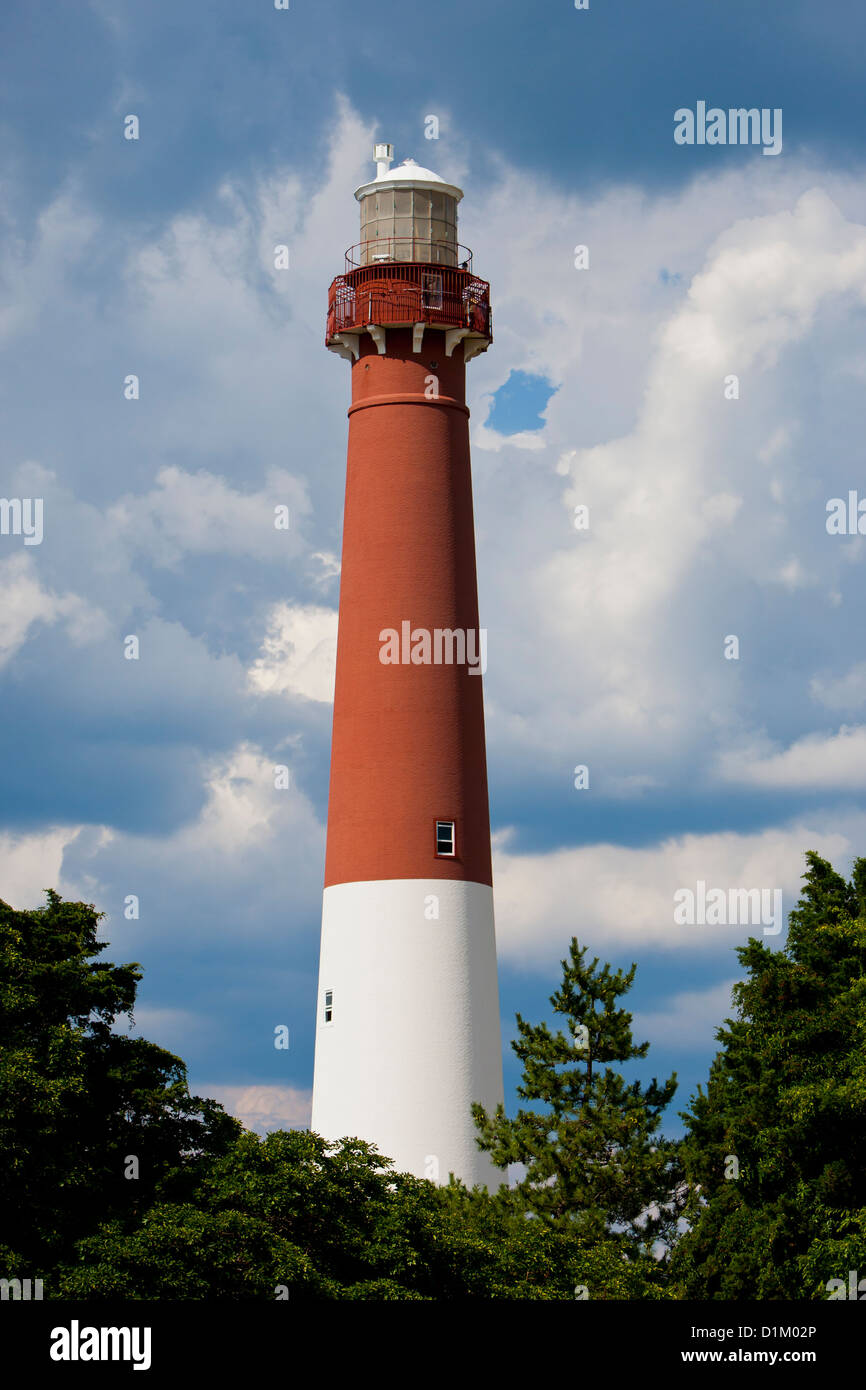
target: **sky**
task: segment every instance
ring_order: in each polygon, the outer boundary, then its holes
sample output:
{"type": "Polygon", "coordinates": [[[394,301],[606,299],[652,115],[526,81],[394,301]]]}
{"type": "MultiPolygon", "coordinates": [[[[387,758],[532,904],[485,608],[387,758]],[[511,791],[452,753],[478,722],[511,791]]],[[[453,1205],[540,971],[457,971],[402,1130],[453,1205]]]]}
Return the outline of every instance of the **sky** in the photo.
{"type": "Polygon", "coordinates": [[[0,533],[0,898],[36,907],[48,886],[100,908],[109,957],[144,966],[133,1028],[185,1058],[194,1091],[214,1096],[256,1130],[309,1124],[349,380],[347,364],[324,349],[327,288],[359,234],[354,188],[372,175],[371,143],[381,139],[465,189],[458,234],[491,286],[495,343],[468,367],[481,619],[489,634],[485,690],[506,1096],[515,1105],[514,1015],[543,1018],[572,934],[603,961],[638,970],[628,1002],[651,1053],[634,1075],[680,1075],[667,1132],[707,1071],[739,968],[734,948],[754,934],[778,949],[785,929],[676,922],[673,895],[687,887],[781,890],[785,915],[796,903],[807,848],[845,870],[866,848],[866,656],[863,649],[864,537],[828,531],[828,502],[866,491],[863,451],[866,368],[866,128],[862,78],[866,10],[855,0],[734,0],[723,6],[689,0],[441,4],[209,3],[49,2],[5,7],[0,23],[0,496],[43,500],[42,543],[0,533]],[[700,104],[774,112],[783,147],[675,141],[676,113],[700,104]],[[274,506],[289,506],[290,529],[274,529],[274,506]],[[274,246],[289,246],[289,269],[275,269],[274,246]],[[289,767],[289,788],[275,788],[274,766],[289,767]],[[272,1045],[279,1025],[289,1028],[289,1050],[272,1045]]]}

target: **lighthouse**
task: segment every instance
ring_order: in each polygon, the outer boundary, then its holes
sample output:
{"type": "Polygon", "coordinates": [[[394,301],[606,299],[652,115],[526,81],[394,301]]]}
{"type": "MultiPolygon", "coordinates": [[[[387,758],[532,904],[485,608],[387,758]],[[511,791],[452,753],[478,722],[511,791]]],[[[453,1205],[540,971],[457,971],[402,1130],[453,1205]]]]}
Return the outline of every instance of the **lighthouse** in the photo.
{"type": "Polygon", "coordinates": [[[325,345],[351,364],[347,469],[311,1128],[331,1140],[352,1135],[371,1142],[402,1171],[446,1183],[451,1172],[469,1185],[497,1186],[503,1178],[476,1145],[470,1106],[477,1100],[490,1112],[503,1098],[502,1068],[482,686],[487,647],[479,622],[465,368],[492,340],[489,285],[473,273],[471,252],[457,243],[457,207],[462,190],[410,159],[393,168],[393,146],[375,145],[376,176],[357,189],[361,238],[330,287],[325,345]]]}

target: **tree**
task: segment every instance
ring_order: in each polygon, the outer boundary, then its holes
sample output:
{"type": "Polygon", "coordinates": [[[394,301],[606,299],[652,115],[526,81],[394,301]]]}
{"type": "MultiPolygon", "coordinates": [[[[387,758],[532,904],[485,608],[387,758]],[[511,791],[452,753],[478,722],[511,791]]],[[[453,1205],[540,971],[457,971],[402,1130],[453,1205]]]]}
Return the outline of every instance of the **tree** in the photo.
{"type": "Polygon", "coordinates": [[[572,1299],[585,1289],[591,1298],[665,1296],[655,1275],[625,1261],[615,1240],[582,1240],[526,1217],[500,1198],[453,1182],[447,1189],[400,1172],[369,1144],[350,1138],[334,1144],[306,1131],[272,1134],[263,1140],[246,1131],[213,1102],[190,1096],[183,1062],[153,1044],[115,1031],[120,1016],[131,1014],[141,973],[136,964],[114,965],[99,959],[106,947],[96,937],[99,916],[91,905],[64,902],[53,892],[42,909],[20,912],[0,903],[0,1136],[5,1164],[0,1216],[2,1274],[44,1278],[47,1299],[351,1299],[355,1300],[572,1299]],[[130,1157],[136,1158],[138,1177],[127,1178],[130,1157]]]}
{"type": "Polygon", "coordinates": [[[119,1015],[131,1014],[141,973],[136,964],[114,965],[97,959],[107,946],[96,939],[99,915],[92,905],[65,901],[49,890],[44,908],[18,911],[0,901],[0,1150],[3,1166],[0,1223],[8,1263],[13,1253],[21,1268],[37,1274],[70,1250],[74,1241],[108,1219],[132,1224],[151,1202],[160,1179],[176,1167],[194,1167],[204,1158],[224,1151],[241,1126],[215,1102],[190,1096],[183,1061],[152,1043],[112,1031],[119,1015]]]}
{"type": "Polygon", "coordinates": [[[178,1170],[163,1181],[158,1199],[133,1230],[110,1222],[82,1242],[53,1285],[53,1297],[95,1300],[118,1298],[267,1300],[274,1299],[426,1300],[507,1299],[573,1300],[584,1288],[590,1298],[664,1297],[658,1285],[625,1260],[613,1241],[584,1244],[538,1222],[528,1222],[479,1188],[471,1192],[458,1182],[444,1188],[399,1172],[370,1145],[357,1139],[331,1143],[308,1131],[275,1132],[263,1139],[246,1132],[198,1175],[178,1170]]]}
{"type": "Polygon", "coordinates": [[[827,1298],[827,1282],[866,1268],[866,859],[857,859],[849,884],[814,852],[808,852],[803,896],[790,917],[785,949],[772,949],[754,938],[736,952],[748,976],[733,989],[738,1018],[727,1020],[716,1036],[722,1046],[711,1067],[706,1093],[700,1086],[684,1117],[689,1128],[682,1152],[691,1187],[690,1230],[676,1252],[672,1266],[686,1297],[730,1299],[827,1298]]]}
{"type": "Polygon", "coordinates": [[[585,964],[586,949],[572,939],[568,961],[562,961],[563,982],[549,1002],[566,1023],[566,1031],[551,1032],[546,1023],[531,1026],[517,1013],[518,1038],[511,1046],[523,1064],[523,1079],[517,1094],[542,1108],[521,1110],[509,1120],[501,1103],[492,1117],[479,1105],[473,1106],[480,1148],[489,1152],[494,1165],[525,1164],[526,1174],[514,1190],[513,1202],[546,1224],[593,1240],[606,1239],[615,1227],[622,1246],[646,1250],[656,1238],[673,1235],[678,1207],[676,1146],[658,1135],[662,1114],[676,1091],[676,1073],[661,1085],[655,1079],[644,1089],[638,1081],[628,1083],[610,1064],[646,1057],[649,1045],[632,1042],[631,1015],[616,1003],[631,988],[636,970],[611,972],[609,965],[585,964]]]}

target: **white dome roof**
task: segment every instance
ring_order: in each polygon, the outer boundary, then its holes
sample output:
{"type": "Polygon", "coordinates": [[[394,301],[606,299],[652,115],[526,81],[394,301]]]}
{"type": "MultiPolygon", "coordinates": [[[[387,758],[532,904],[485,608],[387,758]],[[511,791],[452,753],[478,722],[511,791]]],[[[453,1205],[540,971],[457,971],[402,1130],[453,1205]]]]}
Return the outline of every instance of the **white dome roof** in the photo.
{"type": "Polygon", "coordinates": [[[464,192],[456,186],[448,183],[434,172],[418,164],[412,159],[405,159],[403,163],[377,175],[375,179],[360,186],[354,193],[357,200],[383,186],[406,188],[422,185],[436,185],[440,191],[447,193],[460,201],[464,192]]]}

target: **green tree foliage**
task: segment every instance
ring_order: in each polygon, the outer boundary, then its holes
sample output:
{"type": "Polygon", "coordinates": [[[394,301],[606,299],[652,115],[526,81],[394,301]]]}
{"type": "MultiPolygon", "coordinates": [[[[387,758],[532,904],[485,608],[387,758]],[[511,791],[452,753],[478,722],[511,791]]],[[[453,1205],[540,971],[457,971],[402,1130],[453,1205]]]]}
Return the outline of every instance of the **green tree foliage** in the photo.
{"type": "Polygon", "coordinates": [[[101,959],[106,944],[97,940],[98,915],[93,907],[49,893],[43,909],[18,912],[0,902],[0,1134],[4,1179],[0,1204],[0,1274],[44,1278],[46,1298],[119,1299],[353,1299],[368,1300],[667,1297],[654,1266],[626,1261],[615,1238],[591,1238],[532,1219],[509,1199],[452,1183],[447,1189],[398,1172],[368,1144],[350,1138],[335,1145],[307,1132],[250,1135],[215,1103],[190,1096],[183,1062],[153,1044],[115,1029],[133,1009],[141,972],[135,964],[113,965],[101,959]],[[125,1178],[130,1155],[138,1159],[138,1179],[125,1178]]]}
{"type": "Polygon", "coordinates": [[[51,891],[42,909],[17,911],[0,901],[0,1152],[3,1170],[0,1188],[0,1236],[6,1248],[6,1262],[37,1274],[71,1248],[72,1242],[109,1218],[129,1224],[148,1208],[160,1179],[176,1166],[184,1167],[224,1151],[241,1127],[217,1103],[189,1096],[184,1062],[148,1041],[111,1031],[119,1015],[132,1014],[140,972],[136,964],[115,965],[99,960],[106,944],[97,940],[98,915],[92,906],[65,901],[51,891]],[[138,1179],[124,1177],[130,1155],[138,1159],[138,1179]]]}
{"type": "Polygon", "coordinates": [[[519,1037],[511,1045],[523,1064],[523,1079],[517,1094],[539,1107],[521,1110],[510,1120],[501,1104],[492,1117],[479,1105],[473,1106],[480,1148],[489,1152],[494,1165],[524,1164],[527,1172],[509,1200],[555,1229],[576,1233],[589,1241],[607,1239],[613,1227],[619,1232],[621,1247],[638,1251],[674,1231],[678,1207],[676,1146],[659,1135],[660,1118],[676,1091],[676,1074],[660,1085],[655,1079],[644,1089],[638,1081],[628,1082],[612,1065],[647,1056],[649,1043],[633,1043],[630,1014],[617,1004],[633,983],[636,966],[625,972],[584,962],[586,951],[572,938],[568,960],[562,962],[563,982],[550,1001],[566,1028],[553,1033],[544,1022],[533,1026],[517,1015],[519,1037]]]}
{"type": "Polygon", "coordinates": [[[77,1257],[62,1270],[54,1286],[55,1296],[99,1300],[114,1298],[340,1299],[369,1300],[548,1299],[600,1298],[665,1297],[657,1276],[625,1261],[614,1241],[585,1244],[516,1213],[484,1192],[453,1183],[445,1189],[405,1174],[396,1174],[369,1144],[353,1139],[334,1144],[306,1131],[272,1133],[264,1140],[246,1132],[199,1176],[177,1172],[163,1183],[161,1197],[132,1232],[111,1223],[78,1245],[77,1257]]]}
{"type": "Polygon", "coordinates": [[[827,1298],[826,1283],[855,1269],[866,1275],[866,859],[856,860],[850,884],[813,852],[808,852],[803,896],[791,916],[785,949],[773,949],[753,938],[737,952],[748,977],[733,990],[738,1015],[716,1033],[722,1048],[713,1063],[706,1092],[701,1087],[684,1117],[689,1130],[682,1154],[692,1186],[691,1230],[674,1255],[674,1269],[686,1297],[728,1299],[827,1298]]]}

